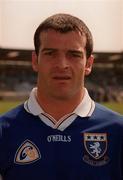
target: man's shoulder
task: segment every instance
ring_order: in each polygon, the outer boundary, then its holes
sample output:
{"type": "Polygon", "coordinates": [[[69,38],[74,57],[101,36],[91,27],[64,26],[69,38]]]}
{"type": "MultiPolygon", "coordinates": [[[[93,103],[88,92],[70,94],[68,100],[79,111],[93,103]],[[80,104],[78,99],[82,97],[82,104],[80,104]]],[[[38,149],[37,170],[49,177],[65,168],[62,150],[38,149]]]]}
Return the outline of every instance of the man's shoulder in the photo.
{"type": "Polygon", "coordinates": [[[110,121],[117,120],[115,121],[120,120],[121,120],[122,123],[123,121],[123,115],[119,114],[119,113],[112,110],[106,107],[105,106],[98,103],[95,103],[95,110],[92,115],[93,117],[97,117],[104,120],[108,120],[110,121]]]}
{"type": "Polygon", "coordinates": [[[5,121],[12,120],[16,119],[17,117],[25,112],[24,107],[24,106],[25,105],[21,104],[16,107],[1,115],[0,118],[0,124],[5,121]]]}

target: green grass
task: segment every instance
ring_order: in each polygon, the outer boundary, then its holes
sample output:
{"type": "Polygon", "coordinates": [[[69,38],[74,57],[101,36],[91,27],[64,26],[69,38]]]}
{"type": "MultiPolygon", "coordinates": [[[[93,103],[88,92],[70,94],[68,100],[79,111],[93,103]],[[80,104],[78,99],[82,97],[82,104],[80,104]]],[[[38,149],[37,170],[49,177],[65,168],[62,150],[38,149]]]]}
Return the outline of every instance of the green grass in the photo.
{"type": "Polygon", "coordinates": [[[12,101],[14,102],[10,101],[0,101],[0,114],[4,113],[8,111],[13,108],[22,103],[23,102],[17,101],[12,101]]]}
{"type": "MultiPolygon", "coordinates": [[[[14,102],[8,101],[0,101],[0,114],[4,113],[13,108],[22,103],[23,102],[17,101],[12,101],[14,102]]],[[[123,103],[104,103],[102,104],[109,108],[115,111],[121,113],[119,114],[123,114],[123,103]]]]}
{"type": "Polygon", "coordinates": [[[113,102],[111,103],[103,103],[103,105],[121,114],[123,114],[123,103],[117,103],[113,102]]]}

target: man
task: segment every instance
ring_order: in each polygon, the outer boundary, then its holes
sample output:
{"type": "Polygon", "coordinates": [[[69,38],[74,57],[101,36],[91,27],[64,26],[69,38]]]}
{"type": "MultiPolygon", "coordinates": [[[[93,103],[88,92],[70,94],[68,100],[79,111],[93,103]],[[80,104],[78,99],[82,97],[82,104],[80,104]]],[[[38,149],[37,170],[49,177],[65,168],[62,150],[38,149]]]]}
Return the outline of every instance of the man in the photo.
{"type": "Polygon", "coordinates": [[[28,100],[23,104],[17,107],[4,115],[0,119],[0,172],[4,180],[23,180],[27,179],[34,180],[91,180],[123,180],[123,165],[122,161],[123,147],[123,117],[112,111],[94,102],[90,97],[84,83],[85,77],[91,73],[93,62],[93,57],[92,53],[93,49],[93,42],[91,33],[83,21],[73,16],[66,14],[57,14],[48,18],[40,24],[35,33],[34,38],[35,51],[32,54],[32,68],[38,73],[37,82],[37,87],[33,89],[28,100]]]}

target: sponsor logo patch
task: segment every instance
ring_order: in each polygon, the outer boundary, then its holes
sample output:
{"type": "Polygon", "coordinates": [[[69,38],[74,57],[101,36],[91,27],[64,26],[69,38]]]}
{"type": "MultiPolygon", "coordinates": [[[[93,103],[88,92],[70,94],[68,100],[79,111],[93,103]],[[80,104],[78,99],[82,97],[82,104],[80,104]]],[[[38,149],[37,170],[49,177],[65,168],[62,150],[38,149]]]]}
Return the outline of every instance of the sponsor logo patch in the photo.
{"type": "Polygon", "coordinates": [[[84,140],[85,154],[83,158],[83,160],[87,163],[92,165],[97,166],[103,165],[108,163],[109,159],[106,155],[107,149],[107,134],[105,133],[84,133],[84,140]]]}
{"type": "Polygon", "coordinates": [[[29,140],[27,140],[23,142],[17,150],[16,155],[15,153],[14,163],[23,165],[25,164],[29,164],[34,162],[40,159],[41,157],[40,151],[39,150],[35,144],[29,140]]]}

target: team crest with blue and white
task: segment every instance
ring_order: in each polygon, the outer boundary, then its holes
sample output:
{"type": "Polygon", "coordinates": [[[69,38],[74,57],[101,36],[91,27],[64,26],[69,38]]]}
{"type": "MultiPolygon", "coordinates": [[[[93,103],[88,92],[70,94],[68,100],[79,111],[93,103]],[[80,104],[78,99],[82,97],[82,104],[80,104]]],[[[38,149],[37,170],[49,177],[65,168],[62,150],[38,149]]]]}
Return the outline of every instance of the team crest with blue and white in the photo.
{"type": "Polygon", "coordinates": [[[14,162],[17,164],[22,164],[20,165],[28,164],[32,163],[40,159],[41,157],[41,156],[40,152],[38,148],[32,141],[28,140],[25,141],[21,144],[17,150],[16,154],[15,155],[14,162]]]}
{"type": "Polygon", "coordinates": [[[84,133],[84,144],[86,151],[89,155],[95,159],[97,159],[97,160],[104,156],[107,150],[107,134],[105,133],[84,133]]]}

